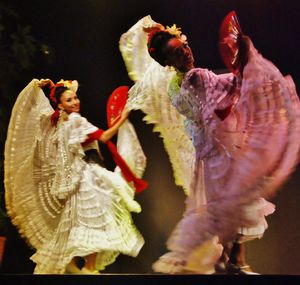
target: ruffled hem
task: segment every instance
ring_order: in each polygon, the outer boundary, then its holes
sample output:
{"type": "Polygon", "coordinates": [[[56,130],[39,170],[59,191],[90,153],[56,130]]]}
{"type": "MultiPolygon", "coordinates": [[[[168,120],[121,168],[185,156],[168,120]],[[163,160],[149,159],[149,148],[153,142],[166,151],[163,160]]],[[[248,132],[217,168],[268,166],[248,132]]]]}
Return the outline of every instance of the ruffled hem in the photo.
{"type": "Polygon", "coordinates": [[[215,268],[214,267],[221,255],[223,250],[223,246],[218,243],[218,237],[214,237],[209,240],[198,246],[192,251],[188,255],[184,252],[180,252],[176,251],[169,252],[160,257],[152,266],[153,270],[156,272],[171,274],[211,274],[215,272],[215,268]]]}
{"type": "Polygon", "coordinates": [[[119,229],[119,233],[116,237],[116,233],[107,233],[83,227],[76,227],[72,229],[69,236],[65,235],[64,237],[67,241],[66,245],[61,241],[62,237],[60,236],[55,237],[36,252],[30,259],[37,264],[35,269],[34,274],[63,274],[65,271],[67,266],[74,257],[84,257],[97,252],[95,268],[98,270],[104,270],[106,266],[114,262],[119,254],[123,254],[136,257],[144,244],[144,239],[135,227],[128,225],[128,228],[119,229]]]}

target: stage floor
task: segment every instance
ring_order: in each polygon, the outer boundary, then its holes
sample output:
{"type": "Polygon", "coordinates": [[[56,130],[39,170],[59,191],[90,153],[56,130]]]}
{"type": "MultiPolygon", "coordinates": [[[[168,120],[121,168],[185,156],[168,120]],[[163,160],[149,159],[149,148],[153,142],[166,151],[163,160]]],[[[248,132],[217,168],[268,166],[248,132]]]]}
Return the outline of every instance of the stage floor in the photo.
{"type": "Polygon", "coordinates": [[[91,285],[95,284],[104,285],[161,285],[177,284],[184,285],[199,285],[206,284],[211,285],[226,284],[230,285],[235,284],[247,285],[248,284],[258,285],[262,284],[283,285],[287,285],[300,284],[300,275],[245,275],[241,276],[235,275],[175,275],[153,274],[112,274],[90,275],[44,275],[18,274],[14,275],[8,274],[2,274],[0,277],[0,285],[13,284],[17,284],[22,285],[26,284],[31,285],[51,285],[70,284],[75,285],[79,284],[86,285],[91,285]]]}

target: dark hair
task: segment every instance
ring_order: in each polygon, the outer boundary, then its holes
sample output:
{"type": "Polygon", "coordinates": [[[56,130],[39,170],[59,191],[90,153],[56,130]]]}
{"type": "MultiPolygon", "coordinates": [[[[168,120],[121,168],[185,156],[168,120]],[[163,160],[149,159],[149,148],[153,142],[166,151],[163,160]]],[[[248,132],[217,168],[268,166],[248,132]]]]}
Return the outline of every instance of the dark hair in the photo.
{"type": "Polygon", "coordinates": [[[49,99],[52,107],[55,109],[57,108],[59,103],[60,103],[61,96],[67,89],[68,91],[68,88],[63,86],[57,86],[59,87],[54,87],[55,89],[53,98],[50,97],[49,99]],[[53,99],[54,97],[54,101],[53,99]]]}
{"type": "Polygon", "coordinates": [[[170,39],[175,38],[176,38],[176,36],[171,34],[168,32],[164,31],[160,31],[160,32],[155,33],[151,38],[148,43],[148,49],[150,56],[160,64],[160,65],[165,66],[167,65],[166,60],[166,45],[170,39]]]}

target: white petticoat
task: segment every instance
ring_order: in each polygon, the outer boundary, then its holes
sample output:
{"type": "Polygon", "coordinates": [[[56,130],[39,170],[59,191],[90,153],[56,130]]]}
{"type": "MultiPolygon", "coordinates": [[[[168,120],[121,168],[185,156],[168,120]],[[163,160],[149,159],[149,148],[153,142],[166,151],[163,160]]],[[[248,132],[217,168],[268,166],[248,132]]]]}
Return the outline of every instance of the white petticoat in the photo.
{"type": "Polygon", "coordinates": [[[37,265],[35,269],[35,273],[64,273],[65,268],[74,256],[85,256],[97,252],[96,268],[101,271],[106,265],[111,264],[120,253],[136,257],[144,243],[143,238],[134,225],[131,216],[130,211],[138,212],[141,210],[139,204],[133,200],[126,192],[132,191],[124,180],[117,174],[107,170],[94,163],[90,164],[86,164],[78,190],[71,198],[67,200],[62,212],[59,224],[51,239],[46,241],[31,258],[37,265]]]}

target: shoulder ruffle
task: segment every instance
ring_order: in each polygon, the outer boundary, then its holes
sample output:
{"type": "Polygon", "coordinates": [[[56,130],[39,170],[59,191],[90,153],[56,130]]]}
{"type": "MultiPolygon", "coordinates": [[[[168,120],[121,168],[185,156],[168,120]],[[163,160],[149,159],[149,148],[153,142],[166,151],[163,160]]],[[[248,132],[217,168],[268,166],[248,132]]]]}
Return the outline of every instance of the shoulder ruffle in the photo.
{"type": "Polygon", "coordinates": [[[87,139],[89,134],[93,133],[98,130],[98,128],[87,121],[88,120],[80,115],[81,114],[75,113],[71,113],[68,118],[68,120],[63,122],[62,124],[63,128],[63,131],[68,132],[68,143],[71,145],[83,143],[87,139]]]}

